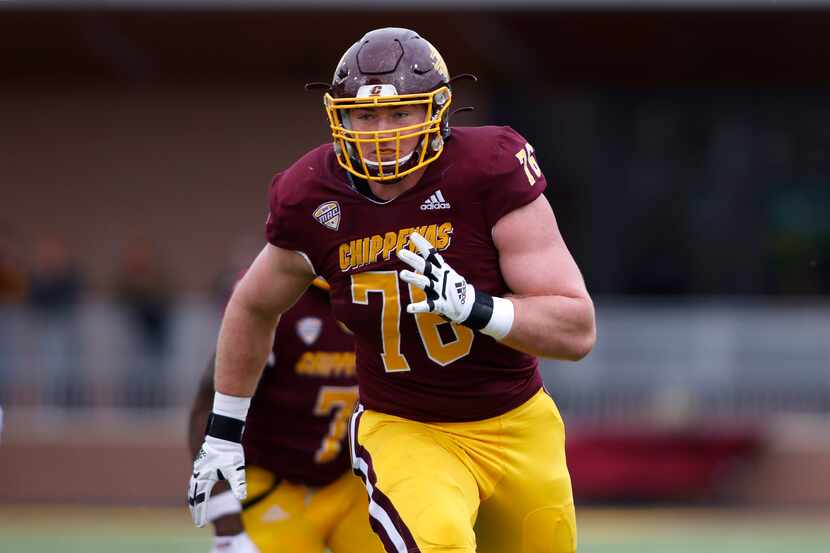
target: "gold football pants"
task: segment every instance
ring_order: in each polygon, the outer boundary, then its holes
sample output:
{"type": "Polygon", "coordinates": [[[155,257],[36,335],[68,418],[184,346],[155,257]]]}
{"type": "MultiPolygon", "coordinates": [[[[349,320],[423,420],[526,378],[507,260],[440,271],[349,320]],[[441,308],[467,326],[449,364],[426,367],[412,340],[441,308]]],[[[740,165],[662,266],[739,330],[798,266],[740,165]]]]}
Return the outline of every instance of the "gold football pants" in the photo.
{"type": "Polygon", "coordinates": [[[366,494],[360,480],[348,471],[332,484],[321,488],[312,488],[287,482],[279,482],[271,472],[255,466],[250,466],[245,470],[249,497],[243,503],[242,519],[246,531],[262,553],[323,553],[327,547],[334,553],[383,553],[382,545],[369,526],[366,494]]]}
{"type": "Polygon", "coordinates": [[[363,481],[370,498],[369,511],[372,525],[389,553],[438,552],[469,553],[569,553],[576,551],[576,525],[570,479],[566,464],[564,424],[554,402],[543,389],[524,404],[500,416],[480,421],[453,423],[422,423],[359,408],[352,417],[350,443],[353,466],[363,481]]]}

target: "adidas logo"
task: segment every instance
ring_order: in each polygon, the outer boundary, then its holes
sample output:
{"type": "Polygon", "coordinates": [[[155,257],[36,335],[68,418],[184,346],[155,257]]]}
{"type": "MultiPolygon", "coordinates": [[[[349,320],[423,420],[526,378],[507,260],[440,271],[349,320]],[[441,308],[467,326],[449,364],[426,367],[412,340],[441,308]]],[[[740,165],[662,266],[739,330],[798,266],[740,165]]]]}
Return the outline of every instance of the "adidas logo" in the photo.
{"type": "Polygon", "coordinates": [[[280,505],[276,504],[263,513],[261,517],[261,521],[267,523],[271,522],[275,522],[283,520],[290,518],[291,515],[283,509],[282,509],[280,505]]]}
{"type": "Polygon", "coordinates": [[[425,210],[450,209],[451,205],[444,198],[442,192],[439,190],[434,193],[426,200],[421,204],[420,209],[425,210]]]}
{"type": "Polygon", "coordinates": [[[465,304],[466,298],[466,282],[456,282],[455,285],[458,295],[459,301],[462,305],[465,304]]]}

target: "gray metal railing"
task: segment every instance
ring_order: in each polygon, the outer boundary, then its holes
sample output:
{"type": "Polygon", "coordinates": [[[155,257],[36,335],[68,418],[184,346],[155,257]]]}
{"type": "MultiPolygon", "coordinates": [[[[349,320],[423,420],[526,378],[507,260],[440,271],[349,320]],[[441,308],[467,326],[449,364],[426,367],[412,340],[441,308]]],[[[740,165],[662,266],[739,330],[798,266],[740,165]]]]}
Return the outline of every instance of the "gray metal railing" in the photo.
{"type": "MultiPolygon", "coordinates": [[[[599,337],[594,353],[578,364],[545,360],[541,365],[546,384],[565,414],[594,419],[613,419],[625,416],[680,416],[703,413],[727,416],[752,416],[774,412],[797,413],[830,413],[830,304],[813,301],[786,304],[759,300],[658,302],[654,300],[600,298],[597,303],[599,337]]],[[[101,300],[80,304],[74,315],[47,316],[21,307],[0,307],[0,402],[10,407],[105,408],[133,407],[148,410],[187,407],[206,362],[214,347],[221,312],[213,303],[183,299],[173,309],[165,348],[152,347],[136,333],[124,311],[118,305],[101,300]]]]}

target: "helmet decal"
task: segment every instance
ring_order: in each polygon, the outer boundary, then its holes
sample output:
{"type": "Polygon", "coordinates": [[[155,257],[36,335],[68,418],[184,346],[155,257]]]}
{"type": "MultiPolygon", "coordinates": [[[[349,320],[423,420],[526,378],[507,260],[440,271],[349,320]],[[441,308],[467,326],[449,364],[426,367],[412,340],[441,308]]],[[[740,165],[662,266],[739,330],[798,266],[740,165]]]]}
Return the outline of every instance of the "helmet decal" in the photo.
{"type": "Polygon", "coordinates": [[[397,96],[398,93],[394,85],[388,84],[377,84],[375,85],[365,85],[360,87],[357,92],[356,97],[361,98],[384,96],[397,96]]]}

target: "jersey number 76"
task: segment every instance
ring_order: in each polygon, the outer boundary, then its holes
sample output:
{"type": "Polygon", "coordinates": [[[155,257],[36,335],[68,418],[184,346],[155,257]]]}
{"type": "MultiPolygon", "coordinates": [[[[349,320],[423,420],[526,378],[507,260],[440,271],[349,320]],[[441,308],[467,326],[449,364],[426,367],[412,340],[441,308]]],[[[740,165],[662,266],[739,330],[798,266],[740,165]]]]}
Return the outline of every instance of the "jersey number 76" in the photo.
{"type": "MultiPolygon", "coordinates": [[[[382,311],[380,323],[383,350],[381,356],[386,372],[410,371],[409,363],[401,351],[400,319],[402,311],[399,288],[400,282],[396,271],[369,271],[351,275],[351,290],[352,300],[354,304],[369,305],[369,293],[379,293],[382,297],[382,311]]],[[[419,313],[414,315],[419,335],[427,356],[436,363],[445,366],[469,354],[471,350],[475,332],[467,327],[451,323],[451,327],[455,339],[446,343],[441,338],[438,327],[448,322],[433,313],[419,313]]],[[[408,284],[410,298],[415,303],[426,299],[425,292],[408,284]]]]}

